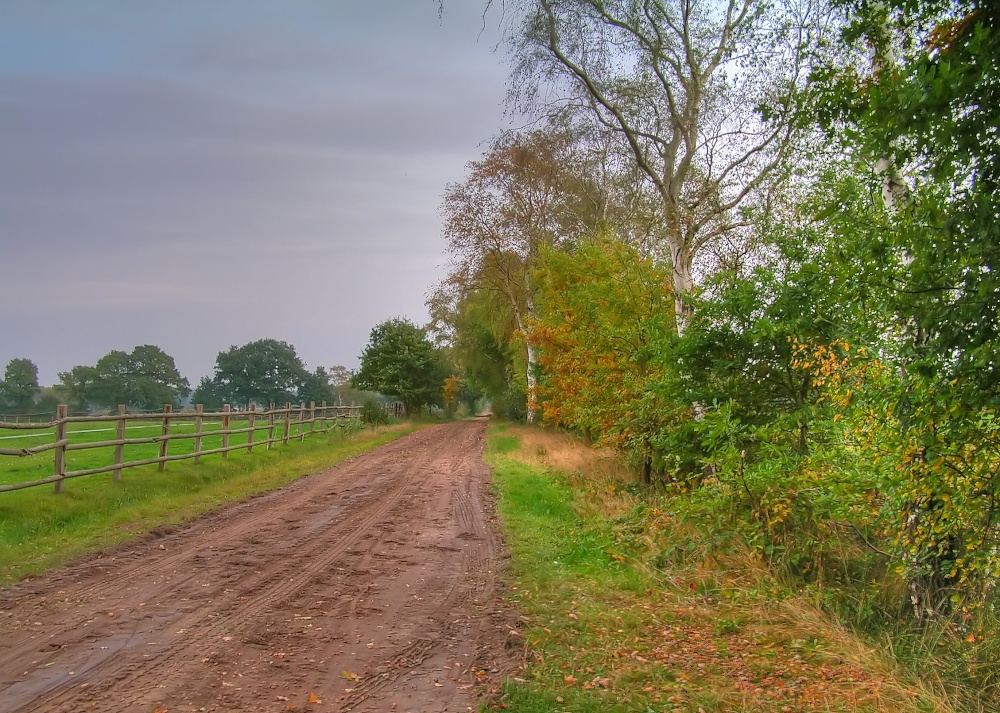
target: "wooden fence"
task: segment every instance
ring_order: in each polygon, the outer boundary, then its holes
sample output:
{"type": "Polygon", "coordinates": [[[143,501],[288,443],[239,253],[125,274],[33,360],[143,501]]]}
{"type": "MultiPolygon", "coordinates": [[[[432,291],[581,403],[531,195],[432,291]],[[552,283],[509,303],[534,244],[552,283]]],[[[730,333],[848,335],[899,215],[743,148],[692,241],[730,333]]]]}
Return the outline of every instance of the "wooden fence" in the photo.
{"type": "MultiPolygon", "coordinates": [[[[168,462],[191,459],[197,463],[204,455],[221,454],[225,459],[229,452],[244,449],[251,454],[255,447],[272,448],[275,443],[287,444],[292,439],[302,440],[309,435],[329,432],[344,420],[361,418],[361,406],[333,406],[311,403],[294,406],[290,403],[281,408],[271,407],[258,411],[252,403],[246,411],[233,411],[228,404],[219,412],[205,412],[200,404],[192,411],[174,412],[171,405],[166,405],[163,412],[128,413],[125,406],[119,406],[116,414],[69,416],[65,404],[58,407],[55,419],[45,423],[22,423],[0,422],[0,429],[27,431],[54,429],[54,442],[30,448],[0,448],[0,456],[32,457],[49,451],[54,451],[54,473],[44,478],[18,483],[0,484],[0,493],[54,483],[56,492],[61,492],[66,479],[111,472],[115,481],[119,481],[123,469],[156,464],[164,472],[168,462]],[[114,447],[114,462],[110,465],[73,471],[66,471],[66,456],[67,452],[114,447]],[[102,441],[71,442],[72,432],[67,426],[73,423],[112,423],[116,425],[116,438],[102,441]],[[125,445],[159,444],[158,457],[124,462],[125,445]],[[126,436],[127,423],[137,421],[161,424],[161,433],[155,436],[132,438],[126,436]],[[170,455],[170,442],[183,439],[194,440],[193,452],[170,455]],[[202,449],[203,438],[221,435],[221,448],[202,449]],[[180,422],[194,422],[193,433],[172,433],[171,428],[180,422]],[[230,446],[230,436],[246,433],[246,442],[230,446]],[[232,428],[232,421],[247,422],[245,427],[232,428]],[[213,430],[205,430],[206,423],[221,426],[213,430]],[[257,441],[256,434],[266,432],[266,438],[257,441]]],[[[398,407],[392,403],[386,410],[397,416],[398,407]]]]}

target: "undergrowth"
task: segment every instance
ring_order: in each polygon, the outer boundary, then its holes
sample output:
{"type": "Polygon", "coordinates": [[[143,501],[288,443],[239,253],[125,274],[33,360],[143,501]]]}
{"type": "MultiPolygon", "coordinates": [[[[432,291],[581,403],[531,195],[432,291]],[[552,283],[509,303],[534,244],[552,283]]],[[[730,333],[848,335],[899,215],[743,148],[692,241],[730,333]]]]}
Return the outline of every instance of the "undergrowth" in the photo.
{"type": "Polygon", "coordinates": [[[707,488],[698,496],[641,488],[610,453],[593,451],[560,434],[493,423],[487,453],[513,558],[513,572],[508,597],[524,614],[526,670],[508,680],[500,706],[516,711],[682,711],[686,713],[829,711],[979,712],[997,709],[989,703],[988,686],[969,677],[976,669],[967,653],[974,644],[946,626],[917,628],[892,612],[902,593],[891,572],[881,571],[878,557],[859,544],[854,533],[804,532],[803,536],[828,538],[816,546],[819,558],[790,557],[804,548],[774,547],[768,553],[739,537],[738,514],[707,488]]]}

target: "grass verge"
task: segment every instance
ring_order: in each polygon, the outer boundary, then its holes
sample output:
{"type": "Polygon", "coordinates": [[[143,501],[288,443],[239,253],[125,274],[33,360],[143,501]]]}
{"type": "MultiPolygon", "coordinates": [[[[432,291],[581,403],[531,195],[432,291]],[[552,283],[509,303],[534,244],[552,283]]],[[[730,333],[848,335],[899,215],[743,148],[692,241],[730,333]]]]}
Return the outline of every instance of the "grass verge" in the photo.
{"type": "Polygon", "coordinates": [[[252,455],[233,451],[228,459],[207,456],[198,466],[189,460],[170,464],[163,474],[153,466],[125,470],[120,483],[113,483],[110,474],[67,481],[64,493],[56,495],[48,486],[0,494],[0,586],[6,586],[26,576],[35,575],[78,556],[110,546],[163,525],[173,525],[202,514],[221,505],[286,485],[302,476],[318,472],[418,429],[418,425],[404,424],[377,429],[351,432],[337,431],[266,451],[258,448],[252,455]]]}
{"type": "Polygon", "coordinates": [[[562,711],[677,711],[686,713],[843,711],[912,713],[956,710],[941,689],[898,667],[890,656],[841,626],[807,600],[782,587],[757,560],[743,550],[706,546],[714,535],[669,513],[661,499],[629,487],[623,471],[608,454],[591,451],[557,434],[494,423],[489,431],[487,459],[493,470],[499,505],[513,559],[512,583],[507,596],[525,617],[526,669],[507,682],[498,706],[522,713],[562,711]]]}

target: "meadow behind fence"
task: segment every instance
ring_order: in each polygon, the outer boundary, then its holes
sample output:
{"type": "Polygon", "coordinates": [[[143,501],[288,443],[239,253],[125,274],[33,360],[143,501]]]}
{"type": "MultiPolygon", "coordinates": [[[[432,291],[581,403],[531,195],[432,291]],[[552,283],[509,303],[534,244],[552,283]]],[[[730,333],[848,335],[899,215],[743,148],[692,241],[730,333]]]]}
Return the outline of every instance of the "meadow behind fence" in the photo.
{"type": "MultiPolygon", "coordinates": [[[[230,452],[242,449],[252,454],[255,448],[272,449],[276,443],[285,444],[315,434],[327,433],[360,418],[362,408],[358,406],[334,406],[312,402],[258,410],[252,403],[246,410],[233,410],[227,405],[219,412],[205,412],[200,404],[192,410],[176,411],[168,404],[162,412],[130,412],[121,405],[114,415],[69,415],[65,405],[59,406],[53,419],[43,423],[0,421],[0,493],[51,484],[61,493],[65,480],[110,472],[117,483],[124,469],[153,465],[163,472],[169,462],[190,459],[197,463],[202,457],[216,455],[226,458],[230,452]]],[[[397,404],[387,406],[390,415],[399,415],[397,404]]]]}

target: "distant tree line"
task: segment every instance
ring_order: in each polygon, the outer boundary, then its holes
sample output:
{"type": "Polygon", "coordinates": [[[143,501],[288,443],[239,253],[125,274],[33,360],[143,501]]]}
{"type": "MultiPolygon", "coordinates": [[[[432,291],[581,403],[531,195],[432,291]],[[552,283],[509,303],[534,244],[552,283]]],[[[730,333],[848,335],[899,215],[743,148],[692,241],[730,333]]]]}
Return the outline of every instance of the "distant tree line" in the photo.
{"type": "Polygon", "coordinates": [[[7,365],[0,383],[0,414],[19,415],[54,411],[58,403],[67,403],[71,412],[79,413],[112,409],[121,403],[133,410],[160,410],[167,403],[179,408],[187,404],[201,403],[208,409],[219,409],[224,403],[244,408],[252,403],[259,405],[309,402],[360,403],[377,395],[354,388],[352,381],[354,373],[343,365],[309,371],[291,344],[273,339],[261,339],[241,346],[233,346],[218,354],[212,375],[203,377],[192,391],[189,380],[180,374],[173,357],[156,345],[140,345],[129,351],[113,350],[90,365],[77,365],[59,374],[59,384],[44,388],[39,385],[37,365],[28,358],[13,358],[7,365]]]}

